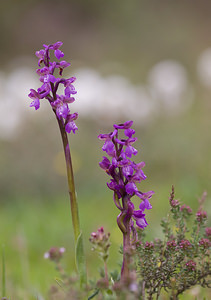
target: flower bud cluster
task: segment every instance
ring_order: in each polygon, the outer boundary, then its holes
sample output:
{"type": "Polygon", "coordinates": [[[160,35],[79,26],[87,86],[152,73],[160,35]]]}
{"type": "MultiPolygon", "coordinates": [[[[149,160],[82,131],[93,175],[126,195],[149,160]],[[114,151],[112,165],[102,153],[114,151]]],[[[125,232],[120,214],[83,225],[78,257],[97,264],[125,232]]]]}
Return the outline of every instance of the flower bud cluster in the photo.
{"type": "Polygon", "coordinates": [[[186,264],[187,270],[190,271],[195,271],[196,269],[196,262],[192,261],[194,260],[189,260],[186,264]]]}
{"type": "Polygon", "coordinates": [[[105,261],[108,259],[109,249],[110,245],[111,245],[109,240],[110,236],[110,233],[108,233],[106,234],[103,227],[100,228],[96,231],[98,232],[92,232],[89,240],[92,244],[93,245],[92,249],[93,251],[97,251],[101,258],[105,261]]]}
{"type": "Polygon", "coordinates": [[[211,227],[207,227],[206,229],[205,227],[205,233],[207,237],[211,240],[211,227]]]}
{"type": "Polygon", "coordinates": [[[187,213],[188,215],[192,214],[192,210],[189,206],[184,204],[184,206],[183,204],[180,208],[180,211],[187,213]]]}
{"type": "Polygon", "coordinates": [[[41,68],[37,69],[36,73],[40,76],[40,80],[42,84],[38,90],[30,89],[30,92],[28,96],[32,99],[30,106],[35,108],[35,110],[39,109],[41,100],[44,99],[48,100],[52,108],[58,119],[63,121],[64,126],[67,133],[74,132],[78,129],[74,121],[78,118],[78,114],[76,113],[71,114],[68,104],[73,103],[76,99],[72,96],[77,93],[73,84],[76,79],[75,77],[71,77],[66,79],[62,77],[63,70],[71,64],[63,60],[62,61],[50,61],[50,50],[54,50],[54,56],[59,60],[65,55],[59,48],[64,44],[61,42],[56,42],[55,44],[43,45],[44,49],[36,52],[36,56],[39,58],[38,65],[40,68],[42,63],[44,66],[41,68]],[[58,93],[58,88],[62,85],[64,90],[64,94],[60,95],[58,93]],[[57,69],[58,71],[58,78],[54,74],[57,69]]]}
{"type": "Polygon", "coordinates": [[[201,239],[199,242],[199,245],[205,249],[209,249],[207,248],[211,247],[211,242],[208,240],[210,239],[202,238],[201,239]]]}
{"type": "Polygon", "coordinates": [[[189,250],[192,246],[190,242],[186,239],[185,240],[181,240],[179,244],[179,247],[184,250],[189,250]]]}
{"type": "Polygon", "coordinates": [[[177,246],[177,242],[176,244],[175,240],[170,240],[172,241],[167,241],[167,244],[166,242],[167,249],[175,250],[177,246]]]}
{"type": "Polygon", "coordinates": [[[202,210],[199,210],[196,214],[197,221],[200,223],[203,223],[207,218],[207,212],[202,210]]]}
{"type": "Polygon", "coordinates": [[[50,260],[55,262],[59,262],[63,256],[64,251],[65,253],[65,248],[63,247],[59,248],[55,247],[52,247],[49,251],[44,254],[44,258],[46,259],[50,259],[50,260]]]}

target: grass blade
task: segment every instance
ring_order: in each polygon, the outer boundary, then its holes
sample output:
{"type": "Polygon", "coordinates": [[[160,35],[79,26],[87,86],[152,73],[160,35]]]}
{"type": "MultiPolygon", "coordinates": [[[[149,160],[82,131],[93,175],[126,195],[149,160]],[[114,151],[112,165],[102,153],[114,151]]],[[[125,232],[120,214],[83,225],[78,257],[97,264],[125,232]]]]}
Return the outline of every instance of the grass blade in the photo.
{"type": "Polygon", "coordinates": [[[6,277],[5,272],[6,274],[5,263],[5,248],[3,244],[2,249],[2,297],[6,297],[6,277]]]}

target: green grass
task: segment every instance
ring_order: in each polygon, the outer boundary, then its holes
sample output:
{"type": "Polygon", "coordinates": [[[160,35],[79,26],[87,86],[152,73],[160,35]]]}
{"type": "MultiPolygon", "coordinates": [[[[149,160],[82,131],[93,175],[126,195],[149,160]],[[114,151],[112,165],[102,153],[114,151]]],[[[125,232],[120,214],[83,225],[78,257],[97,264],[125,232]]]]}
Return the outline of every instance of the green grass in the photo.
{"type": "MultiPolygon", "coordinates": [[[[68,198],[64,196],[57,199],[46,199],[42,202],[30,199],[17,199],[15,203],[7,203],[2,206],[0,212],[0,229],[1,243],[5,245],[6,284],[8,295],[11,299],[36,299],[37,295],[41,294],[46,296],[48,289],[54,282],[57,275],[51,262],[43,258],[43,254],[53,246],[64,247],[67,249],[63,262],[69,273],[75,273],[74,256],[74,240],[70,214],[68,198]]],[[[112,244],[108,266],[110,270],[119,269],[119,263],[121,259],[119,252],[119,246],[121,243],[121,235],[116,225],[116,217],[118,212],[115,208],[112,199],[111,192],[108,192],[93,196],[84,197],[79,204],[80,209],[81,225],[83,230],[87,259],[88,275],[96,278],[101,262],[91,250],[91,246],[88,240],[90,233],[103,225],[107,231],[111,232],[111,240],[112,244]]],[[[160,190],[153,208],[147,215],[150,226],[146,229],[149,239],[153,236],[161,234],[161,232],[157,225],[164,215],[168,208],[167,202],[159,201],[159,198],[166,198],[166,191],[160,190]]],[[[180,299],[193,299],[188,296],[180,299]]]]}

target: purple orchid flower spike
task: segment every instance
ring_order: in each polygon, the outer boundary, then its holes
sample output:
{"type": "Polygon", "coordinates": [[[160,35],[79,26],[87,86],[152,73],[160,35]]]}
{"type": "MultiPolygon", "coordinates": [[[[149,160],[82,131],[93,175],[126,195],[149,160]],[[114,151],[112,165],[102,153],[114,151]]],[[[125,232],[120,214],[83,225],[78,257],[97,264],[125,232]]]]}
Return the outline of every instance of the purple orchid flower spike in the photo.
{"type": "Polygon", "coordinates": [[[38,65],[40,68],[43,63],[44,67],[37,69],[36,73],[40,76],[40,81],[43,85],[36,91],[32,88],[28,96],[33,100],[30,105],[32,107],[36,110],[40,108],[40,100],[45,98],[50,104],[54,112],[63,125],[67,133],[73,132],[74,134],[78,128],[74,121],[77,119],[78,115],[77,113],[71,114],[69,107],[69,104],[74,102],[76,98],[72,97],[77,93],[73,84],[76,79],[77,78],[73,77],[66,79],[61,77],[63,70],[71,64],[63,60],[59,62],[60,61],[51,61],[50,56],[50,51],[54,51],[55,58],[59,60],[64,57],[64,53],[59,49],[63,43],[61,42],[56,42],[55,44],[43,45],[44,49],[36,52],[36,56],[39,58],[38,65]],[[62,85],[64,89],[64,95],[58,95],[57,92],[60,85],[62,85]],[[57,68],[59,70],[58,77],[55,73],[57,68]]]}
{"type": "Polygon", "coordinates": [[[145,193],[138,189],[137,184],[146,179],[146,176],[142,169],[145,165],[145,163],[141,162],[137,164],[131,160],[132,156],[137,154],[139,152],[131,145],[138,139],[134,137],[135,130],[131,128],[133,121],[128,121],[121,124],[113,124],[114,131],[108,134],[101,134],[97,137],[105,142],[104,143],[102,150],[106,152],[110,159],[104,156],[102,160],[99,164],[100,166],[111,178],[107,185],[113,192],[113,197],[115,205],[121,211],[117,218],[117,223],[123,234],[123,256],[122,275],[122,279],[127,277],[130,271],[129,268],[129,262],[126,253],[126,249],[130,246],[131,240],[131,234],[137,236],[136,228],[135,228],[133,220],[135,221],[136,227],[142,229],[146,228],[148,224],[146,220],[144,211],[152,208],[152,207],[149,201],[154,192],[150,191],[145,193]],[[139,206],[139,210],[135,210],[134,204],[132,202],[132,198],[135,196],[139,197],[142,201],[139,206]],[[119,138],[119,131],[124,131],[125,138],[119,138]]]}

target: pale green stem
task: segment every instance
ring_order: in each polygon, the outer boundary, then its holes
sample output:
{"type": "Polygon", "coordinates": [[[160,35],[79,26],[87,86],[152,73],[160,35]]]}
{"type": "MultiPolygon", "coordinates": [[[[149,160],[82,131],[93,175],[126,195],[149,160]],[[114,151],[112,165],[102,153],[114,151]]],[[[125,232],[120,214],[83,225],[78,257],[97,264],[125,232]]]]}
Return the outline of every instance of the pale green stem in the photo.
{"type": "Polygon", "coordinates": [[[108,262],[104,261],[104,266],[105,278],[107,282],[109,282],[108,275],[107,263],[108,262]]]}

